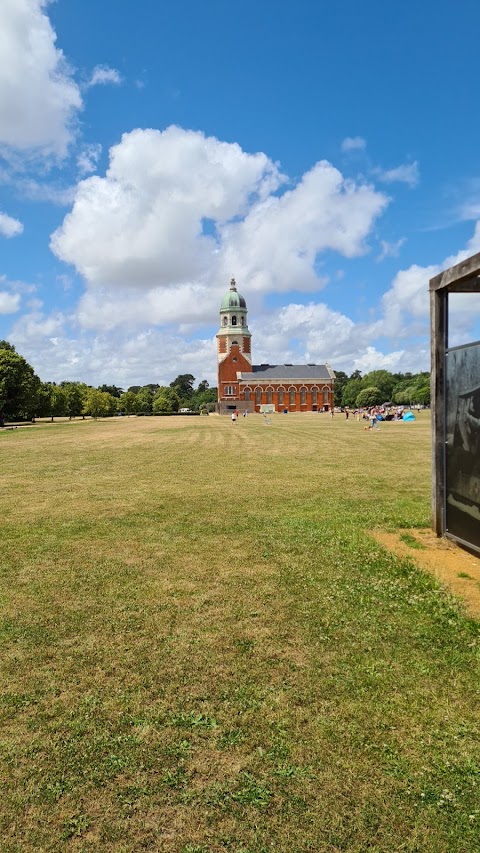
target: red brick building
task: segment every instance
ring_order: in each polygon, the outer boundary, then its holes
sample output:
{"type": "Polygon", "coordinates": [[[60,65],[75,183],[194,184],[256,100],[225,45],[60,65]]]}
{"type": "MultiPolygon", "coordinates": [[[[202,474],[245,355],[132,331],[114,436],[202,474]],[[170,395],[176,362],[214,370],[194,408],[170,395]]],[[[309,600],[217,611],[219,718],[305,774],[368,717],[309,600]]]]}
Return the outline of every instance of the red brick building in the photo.
{"type": "Polygon", "coordinates": [[[223,298],[220,310],[220,328],[217,334],[218,388],[218,412],[225,414],[235,410],[257,412],[265,405],[273,406],[276,412],[309,412],[330,409],[333,405],[335,374],[328,364],[295,365],[291,364],[275,365],[264,364],[252,365],[251,336],[247,323],[247,309],[245,300],[237,291],[235,279],[231,279],[229,292],[223,298]]]}

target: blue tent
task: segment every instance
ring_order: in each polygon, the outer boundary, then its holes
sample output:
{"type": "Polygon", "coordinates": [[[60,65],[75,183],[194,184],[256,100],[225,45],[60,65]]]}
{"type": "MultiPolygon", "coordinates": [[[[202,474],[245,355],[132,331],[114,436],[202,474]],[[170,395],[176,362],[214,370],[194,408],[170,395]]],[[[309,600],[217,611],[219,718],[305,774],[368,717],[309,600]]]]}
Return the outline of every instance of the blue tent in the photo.
{"type": "Polygon", "coordinates": [[[403,416],[403,420],[406,421],[415,421],[415,417],[413,413],[410,411],[408,412],[406,412],[403,416]]]}

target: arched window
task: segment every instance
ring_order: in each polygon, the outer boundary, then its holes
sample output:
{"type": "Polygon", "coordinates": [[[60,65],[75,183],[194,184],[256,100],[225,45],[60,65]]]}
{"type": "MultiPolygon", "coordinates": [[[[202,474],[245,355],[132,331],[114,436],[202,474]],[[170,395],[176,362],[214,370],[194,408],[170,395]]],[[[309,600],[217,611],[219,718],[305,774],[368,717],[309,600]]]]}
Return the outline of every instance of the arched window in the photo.
{"type": "Polygon", "coordinates": [[[267,403],[270,404],[272,403],[272,388],[268,388],[267,391],[267,403]]]}
{"type": "Polygon", "coordinates": [[[294,406],[295,404],[295,390],[296,389],[293,388],[289,389],[289,404],[290,406],[294,406]]]}
{"type": "Polygon", "coordinates": [[[241,324],[243,327],[244,323],[244,318],[242,315],[241,320],[241,324]]]}
{"type": "Polygon", "coordinates": [[[307,388],[303,387],[301,389],[301,405],[306,405],[306,389],[307,388]]]}
{"type": "Polygon", "coordinates": [[[285,389],[282,388],[278,389],[278,403],[279,405],[283,405],[284,399],[284,390],[285,389]]]}
{"type": "Polygon", "coordinates": [[[244,398],[246,402],[249,402],[250,400],[250,388],[246,388],[244,392],[244,398]]]}
{"type": "Polygon", "coordinates": [[[224,316],[223,320],[223,324],[225,327],[228,323],[228,320],[226,316],[224,316]]]}
{"type": "Polygon", "coordinates": [[[231,321],[233,327],[237,325],[237,318],[234,314],[231,321]]]}
{"type": "Polygon", "coordinates": [[[319,390],[315,387],[313,387],[312,390],[312,403],[313,405],[317,405],[317,390],[319,390]]]}
{"type": "Polygon", "coordinates": [[[324,387],[323,390],[323,400],[324,404],[328,404],[329,401],[328,396],[329,391],[328,387],[324,387]]]}
{"type": "Polygon", "coordinates": [[[256,388],[255,391],[255,399],[256,405],[260,405],[261,401],[261,388],[256,388]]]}

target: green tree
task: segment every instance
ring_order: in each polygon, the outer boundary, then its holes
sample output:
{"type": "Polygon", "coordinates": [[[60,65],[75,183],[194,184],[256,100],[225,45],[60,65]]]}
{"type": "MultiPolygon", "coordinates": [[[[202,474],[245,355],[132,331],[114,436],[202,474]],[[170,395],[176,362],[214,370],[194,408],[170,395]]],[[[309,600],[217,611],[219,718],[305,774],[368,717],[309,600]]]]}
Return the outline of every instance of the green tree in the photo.
{"type": "Polygon", "coordinates": [[[156,393],[153,400],[153,410],[154,414],[178,412],[180,405],[180,398],[175,388],[170,386],[171,387],[160,387],[156,393]]]}
{"type": "Polygon", "coordinates": [[[104,417],[112,413],[112,402],[113,398],[108,394],[97,389],[93,388],[89,388],[84,403],[83,410],[84,414],[90,414],[95,420],[99,417],[104,417]]]}
{"type": "Polygon", "coordinates": [[[381,390],[376,387],[369,387],[361,390],[356,399],[356,407],[366,408],[380,404],[383,396],[381,390]]]}
{"type": "Polygon", "coordinates": [[[381,402],[387,402],[391,401],[395,380],[392,374],[389,371],[382,369],[372,371],[364,376],[362,380],[362,389],[374,387],[379,389],[383,398],[381,402]]]}
{"type": "Polygon", "coordinates": [[[342,401],[342,406],[354,407],[356,403],[356,399],[358,395],[362,389],[362,383],[361,378],[353,378],[348,381],[343,390],[342,401]]]}
{"type": "Polygon", "coordinates": [[[194,392],[193,386],[196,378],[191,374],[183,374],[178,376],[170,383],[170,387],[175,389],[181,401],[188,403],[194,392]]]}
{"type": "Polygon", "coordinates": [[[214,407],[217,401],[217,387],[208,387],[201,392],[200,387],[204,383],[200,383],[198,389],[195,391],[188,404],[194,411],[198,411],[201,407],[206,406],[210,411],[214,407]]]}
{"type": "Polygon", "coordinates": [[[50,417],[52,422],[55,417],[61,417],[68,414],[68,397],[65,388],[54,383],[42,383],[40,395],[42,399],[40,413],[44,416],[50,417]]]}
{"type": "Polygon", "coordinates": [[[63,381],[60,386],[65,390],[67,401],[67,409],[66,413],[71,419],[83,414],[83,408],[88,388],[84,383],[63,381]]]}
{"type": "Polygon", "coordinates": [[[41,384],[33,369],[21,355],[17,354],[12,344],[2,340],[0,350],[0,419],[34,418],[38,406],[41,384]]]}
{"type": "Polygon", "coordinates": [[[409,383],[409,385],[399,390],[395,391],[394,396],[394,402],[399,405],[411,405],[413,401],[415,394],[415,385],[409,383]]]}
{"type": "Polygon", "coordinates": [[[114,385],[106,385],[104,384],[97,389],[101,391],[107,393],[116,398],[120,398],[123,393],[123,389],[114,385]]]}
{"type": "Polygon", "coordinates": [[[127,391],[122,394],[119,401],[119,406],[120,410],[126,415],[130,415],[136,413],[136,394],[131,391],[127,391]]]}
{"type": "Polygon", "coordinates": [[[430,405],[430,384],[426,384],[417,388],[415,391],[415,399],[412,401],[421,405],[430,405]]]}
{"type": "Polygon", "coordinates": [[[334,397],[334,405],[339,407],[342,406],[343,398],[343,392],[346,385],[348,381],[348,375],[344,372],[335,370],[334,397]]]}
{"type": "Polygon", "coordinates": [[[148,415],[152,413],[153,394],[151,390],[148,386],[144,386],[136,395],[135,411],[139,414],[148,415]]]}
{"type": "Polygon", "coordinates": [[[202,393],[206,391],[209,387],[209,384],[207,380],[202,380],[198,385],[197,389],[197,393],[202,393]]]}

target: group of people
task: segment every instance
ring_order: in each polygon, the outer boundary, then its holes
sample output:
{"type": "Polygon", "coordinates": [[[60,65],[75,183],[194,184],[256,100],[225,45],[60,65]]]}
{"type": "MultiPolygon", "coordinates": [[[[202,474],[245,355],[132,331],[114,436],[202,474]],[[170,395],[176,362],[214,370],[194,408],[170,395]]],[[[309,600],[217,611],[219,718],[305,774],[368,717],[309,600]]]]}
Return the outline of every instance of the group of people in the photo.
{"type": "MultiPolygon", "coordinates": [[[[239,416],[239,412],[240,411],[236,410],[232,413],[231,417],[232,423],[236,423],[237,420],[239,416]]],[[[243,417],[246,418],[248,415],[248,411],[245,409],[243,413],[243,417]]]]}
{"type": "MultiPolygon", "coordinates": [[[[405,406],[390,407],[386,406],[375,406],[364,409],[360,408],[356,408],[352,412],[347,405],[344,409],[344,414],[347,421],[352,414],[356,421],[366,420],[370,423],[363,428],[368,429],[373,429],[378,428],[378,422],[383,420],[388,421],[397,421],[402,420],[405,412],[405,406]]],[[[334,411],[332,408],[331,415],[333,417],[334,411]]]]}
{"type": "MultiPolygon", "coordinates": [[[[357,422],[368,419],[369,423],[364,429],[371,429],[378,428],[378,422],[382,420],[389,421],[397,421],[402,420],[405,412],[405,406],[393,406],[395,407],[381,406],[377,406],[366,408],[356,408],[352,411],[349,406],[344,406],[343,413],[347,422],[351,415],[357,422]]],[[[336,410],[332,407],[329,411],[332,420],[336,410]]],[[[338,408],[336,412],[342,412],[338,408]]]]}
{"type": "MultiPolygon", "coordinates": [[[[370,407],[366,409],[356,408],[352,411],[349,406],[345,406],[343,412],[347,421],[352,415],[358,423],[362,420],[368,420],[369,423],[363,428],[368,429],[373,429],[378,428],[378,422],[382,420],[390,421],[391,420],[397,421],[402,420],[405,410],[404,406],[389,407],[383,406],[378,406],[370,407]]],[[[236,423],[239,416],[239,410],[234,410],[231,416],[232,423],[236,423]]],[[[333,420],[335,412],[334,407],[330,407],[329,414],[333,420]]],[[[248,412],[245,408],[243,412],[243,418],[247,417],[248,412]]],[[[267,414],[263,413],[265,419],[267,414]]]]}

